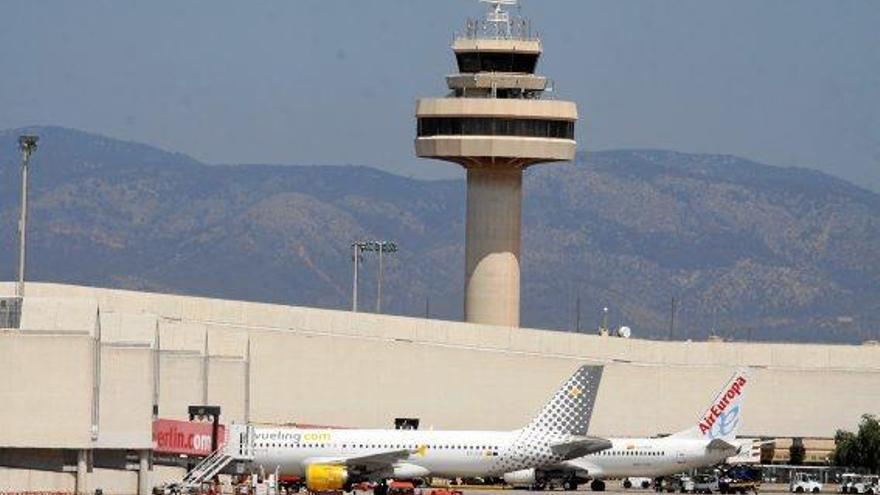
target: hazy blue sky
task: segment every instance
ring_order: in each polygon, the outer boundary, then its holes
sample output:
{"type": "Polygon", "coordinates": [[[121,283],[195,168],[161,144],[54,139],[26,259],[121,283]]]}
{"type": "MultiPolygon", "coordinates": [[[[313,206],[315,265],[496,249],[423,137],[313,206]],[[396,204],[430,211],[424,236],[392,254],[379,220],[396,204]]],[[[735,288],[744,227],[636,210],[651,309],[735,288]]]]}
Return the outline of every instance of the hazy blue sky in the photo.
{"type": "MultiPolygon", "coordinates": [[[[240,1],[61,2],[0,0],[0,128],[40,124],[55,124],[146,142],[216,163],[364,164],[419,177],[456,176],[456,167],[413,158],[414,99],[444,94],[443,76],[453,70],[450,39],[465,17],[483,12],[475,0],[302,0],[278,2],[240,1]]],[[[583,119],[578,128],[582,148],[593,150],[626,147],[655,147],[685,151],[736,154],[773,164],[815,167],[880,191],[880,0],[733,0],[525,0],[523,8],[544,40],[545,54],[539,70],[555,80],[559,96],[578,101],[583,119]]]]}

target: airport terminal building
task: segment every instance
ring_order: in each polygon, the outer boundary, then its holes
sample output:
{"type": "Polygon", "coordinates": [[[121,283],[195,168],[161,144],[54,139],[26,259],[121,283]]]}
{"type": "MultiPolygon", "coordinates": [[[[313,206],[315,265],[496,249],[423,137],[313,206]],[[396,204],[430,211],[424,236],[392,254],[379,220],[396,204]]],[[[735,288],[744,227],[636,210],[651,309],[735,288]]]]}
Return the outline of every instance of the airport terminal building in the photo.
{"type": "MultiPolygon", "coordinates": [[[[560,383],[581,363],[603,363],[606,367],[589,433],[602,436],[654,435],[674,432],[694,425],[700,413],[737,367],[749,365],[753,382],[744,405],[742,435],[828,442],[838,428],[854,429],[863,413],[880,413],[880,346],[703,342],[665,342],[327,310],[43,283],[28,283],[18,328],[0,330],[0,425],[0,491],[34,491],[147,493],[153,485],[181,477],[184,469],[152,463],[154,453],[162,451],[153,434],[155,426],[188,419],[189,405],[221,405],[221,423],[304,424],[389,428],[397,417],[419,418],[423,429],[512,429],[522,427],[560,383]]],[[[0,297],[11,297],[14,286],[0,283],[0,297]]]]}

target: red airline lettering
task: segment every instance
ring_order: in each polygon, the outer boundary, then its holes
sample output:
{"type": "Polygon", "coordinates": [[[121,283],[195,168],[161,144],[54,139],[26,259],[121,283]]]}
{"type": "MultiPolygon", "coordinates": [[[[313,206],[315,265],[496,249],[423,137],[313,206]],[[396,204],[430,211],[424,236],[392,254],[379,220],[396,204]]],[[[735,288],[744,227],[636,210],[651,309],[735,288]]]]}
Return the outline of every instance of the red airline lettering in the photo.
{"type": "Polygon", "coordinates": [[[711,406],[709,412],[699,424],[700,432],[705,434],[711,430],[713,426],[721,415],[734,399],[740,395],[744,386],[747,382],[746,378],[742,376],[738,376],[734,381],[729,388],[716,403],[711,406]]]}

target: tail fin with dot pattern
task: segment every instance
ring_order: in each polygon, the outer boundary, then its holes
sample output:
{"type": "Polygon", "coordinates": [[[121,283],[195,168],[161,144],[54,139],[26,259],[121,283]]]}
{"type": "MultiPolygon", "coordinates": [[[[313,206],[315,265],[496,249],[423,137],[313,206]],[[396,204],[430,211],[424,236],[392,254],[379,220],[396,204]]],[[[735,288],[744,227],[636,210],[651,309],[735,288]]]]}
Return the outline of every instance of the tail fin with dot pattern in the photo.
{"type": "Polygon", "coordinates": [[[552,433],[585,436],[587,433],[603,371],[603,366],[597,365],[584,365],[579,368],[558,390],[537,416],[527,425],[526,430],[537,430],[552,433]]]}

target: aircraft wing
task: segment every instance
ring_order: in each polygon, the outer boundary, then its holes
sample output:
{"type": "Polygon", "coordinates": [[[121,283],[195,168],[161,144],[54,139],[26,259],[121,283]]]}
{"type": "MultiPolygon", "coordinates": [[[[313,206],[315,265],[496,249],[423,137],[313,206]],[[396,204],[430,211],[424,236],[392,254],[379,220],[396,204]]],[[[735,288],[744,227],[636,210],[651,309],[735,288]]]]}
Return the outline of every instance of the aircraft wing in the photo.
{"type": "Polygon", "coordinates": [[[576,437],[571,440],[556,443],[551,445],[550,448],[553,453],[561,456],[566,459],[573,459],[611,448],[613,444],[608,440],[603,438],[586,436],[588,437],[576,437]]]}
{"type": "Polygon", "coordinates": [[[374,471],[389,467],[400,461],[408,458],[412,454],[412,450],[404,449],[374,453],[366,455],[355,455],[346,457],[324,458],[314,458],[305,460],[305,464],[328,464],[343,465],[365,471],[374,471]]]}
{"type": "Polygon", "coordinates": [[[732,442],[734,447],[739,455],[755,449],[761,449],[763,446],[775,444],[775,440],[742,439],[737,439],[732,442]]]}
{"type": "Polygon", "coordinates": [[[706,449],[710,451],[720,450],[724,451],[725,450],[729,451],[736,452],[740,450],[740,446],[735,445],[728,442],[720,438],[716,438],[707,443],[706,449]]]}
{"type": "Polygon", "coordinates": [[[579,471],[591,474],[595,473],[597,469],[595,465],[590,462],[584,457],[580,457],[565,461],[557,466],[561,471],[579,471]]]}

